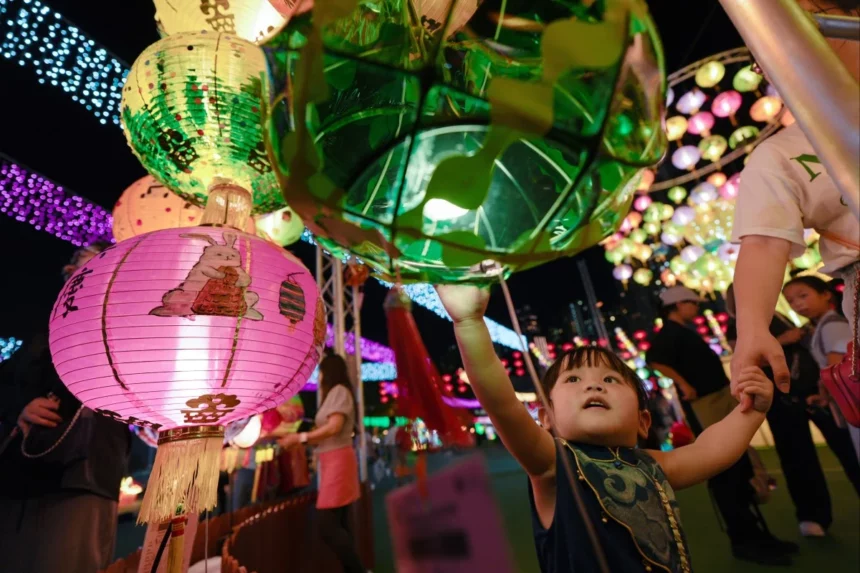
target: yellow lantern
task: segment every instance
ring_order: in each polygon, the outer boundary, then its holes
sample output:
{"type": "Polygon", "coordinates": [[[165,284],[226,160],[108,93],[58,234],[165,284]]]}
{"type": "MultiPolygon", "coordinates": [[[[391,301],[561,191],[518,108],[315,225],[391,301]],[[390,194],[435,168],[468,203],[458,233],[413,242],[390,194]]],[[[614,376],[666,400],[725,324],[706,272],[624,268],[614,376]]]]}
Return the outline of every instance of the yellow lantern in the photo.
{"type": "Polygon", "coordinates": [[[661,227],[659,222],[646,222],[642,227],[643,230],[650,235],[656,235],[660,233],[661,227]]]}
{"type": "Polygon", "coordinates": [[[716,172],[707,177],[707,182],[714,186],[718,188],[725,184],[728,179],[724,173],[720,172],[716,172]]]}
{"type": "Polygon", "coordinates": [[[615,249],[620,253],[626,258],[632,255],[635,249],[635,244],[629,239],[621,239],[615,249]]]}
{"type": "Polygon", "coordinates": [[[750,110],[750,116],[754,121],[761,122],[770,122],[777,116],[782,108],[782,103],[780,99],[772,96],[764,96],[756,101],[752,106],[750,110]]]}
{"type": "Polygon", "coordinates": [[[638,260],[644,263],[651,257],[652,253],[652,249],[647,245],[639,244],[634,248],[633,256],[638,260]]]}
{"type": "Polygon", "coordinates": [[[687,119],[682,116],[674,116],[666,119],[666,130],[668,141],[679,141],[687,131],[687,119]]]}
{"type": "Polygon", "coordinates": [[[645,192],[650,188],[654,181],[655,177],[655,173],[651,170],[644,170],[641,175],[640,180],[637,187],[637,191],[645,192]]]}
{"type": "Polygon", "coordinates": [[[616,265],[620,264],[625,258],[624,254],[623,254],[616,248],[611,249],[606,249],[605,256],[606,260],[616,265]]]}
{"type": "Polygon", "coordinates": [[[712,162],[718,161],[727,150],[728,144],[727,140],[723,136],[717,135],[712,135],[702,139],[698,145],[702,158],[706,159],[712,162]]]}
{"type": "Polygon", "coordinates": [[[644,243],[647,239],[648,235],[644,229],[635,229],[629,234],[629,238],[635,243],[640,244],[644,243]]]}
{"type": "Polygon", "coordinates": [[[669,199],[678,204],[682,202],[686,198],[687,194],[686,189],[682,186],[675,186],[670,189],[667,193],[669,199]]]}
{"type": "Polygon", "coordinates": [[[634,272],[633,277],[634,282],[643,286],[649,285],[653,277],[653,273],[650,269],[644,268],[639,268],[634,272]]]}
{"type": "Polygon", "coordinates": [[[722,63],[715,61],[711,61],[702,65],[697,71],[695,76],[695,80],[698,85],[703,88],[712,88],[717,85],[723,78],[725,74],[725,67],[722,63]]]}
{"type": "Polygon", "coordinates": [[[688,270],[688,266],[686,262],[677,255],[670,260],[669,265],[670,270],[676,275],[680,275],[684,273],[688,270]]]}
{"type": "Polygon", "coordinates": [[[202,31],[229,34],[257,44],[262,44],[276,35],[287,22],[286,17],[278,12],[270,0],[153,0],[156,9],[155,18],[157,27],[162,37],[184,32],[198,32],[202,31]]]}

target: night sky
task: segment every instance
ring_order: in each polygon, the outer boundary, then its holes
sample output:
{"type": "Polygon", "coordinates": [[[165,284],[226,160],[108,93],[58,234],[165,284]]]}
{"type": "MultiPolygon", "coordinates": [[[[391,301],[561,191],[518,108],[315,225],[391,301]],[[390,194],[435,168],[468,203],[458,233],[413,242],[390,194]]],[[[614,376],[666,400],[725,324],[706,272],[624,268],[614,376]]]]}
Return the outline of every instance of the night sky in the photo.
{"type": "MultiPolygon", "coordinates": [[[[127,147],[122,130],[114,125],[100,125],[94,116],[55,87],[37,84],[32,68],[23,68],[5,59],[0,59],[0,107],[3,121],[0,128],[0,151],[73,191],[110,210],[124,188],[146,173],[127,147]]],[[[0,215],[0,233],[4,252],[0,290],[3,312],[0,321],[0,337],[26,338],[35,331],[44,329],[48,312],[61,285],[60,270],[75,249],[72,245],[11,218],[0,215]]],[[[677,2],[663,0],[649,2],[663,40],[669,72],[708,55],[742,45],[742,41],[716,0],[677,2]]],[[[158,39],[153,19],[154,7],[148,0],[42,0],[123,61],[129,65],[144,48],[158,39]]],[[[514,276],[509,282],[516,304],[529,304],[545,326],[560,323],[569,303],[584,296],[573,259],[565,259],[514,276]]],[[[414,313],[432,356],[439,360],[452,355],[453,335],[449,324],[417,306],[414,313]]],[[[610,276],[611,265],[604,260],[602,248],[596,247],[579,256],[586,257],[598,297],[611,305],[618,300],[620,285],[610,276]]],[[[372,280],[368,282],[362,318],[364,335],[386,342],[385,322],[381,304],[386,290],[372,280]]],[[[504,324],[510,325],[501,295],[495,296],[488,315],[504,324]]],[[[312,266],[313,248],[305,244],[290,247],[312,266]]]]}

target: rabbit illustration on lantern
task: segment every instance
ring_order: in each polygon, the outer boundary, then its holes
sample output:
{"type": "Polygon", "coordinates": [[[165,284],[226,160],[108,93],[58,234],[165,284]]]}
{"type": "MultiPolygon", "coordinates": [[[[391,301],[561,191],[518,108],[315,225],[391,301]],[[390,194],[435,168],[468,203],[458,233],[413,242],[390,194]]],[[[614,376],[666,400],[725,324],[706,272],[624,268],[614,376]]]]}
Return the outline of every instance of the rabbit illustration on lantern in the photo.
{"type": "Polygon", "coordinates": [[[242,317],[252,320],[263,320],[263,315],[253,307],[259,301],[259,295],[255,292],[248,290],[252,279],[242,267],[241,253],[235,246],[237,235],[226,231],[223,235],[224,244],[218,244],[210,235],[200,234],[190,234],[180,235],[184,238],[202,239],[208,242],[210,246],[205,247],[198,261],[191,269],[186,278],[178,287],[167,292],[162,299],[162,305],[149,312],[152,316],[175,316],[190,317],[196,315],[242,317]]]}

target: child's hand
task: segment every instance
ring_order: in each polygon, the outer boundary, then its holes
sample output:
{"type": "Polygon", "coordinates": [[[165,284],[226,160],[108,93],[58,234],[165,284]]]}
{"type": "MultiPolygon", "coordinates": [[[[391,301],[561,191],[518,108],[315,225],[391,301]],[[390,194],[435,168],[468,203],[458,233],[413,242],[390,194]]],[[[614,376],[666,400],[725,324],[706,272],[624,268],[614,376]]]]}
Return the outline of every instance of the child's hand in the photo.
{"type": "Polygon", "coordinates": [[[436,285],[436,289],[443,305],[454,323],[458,323],[473,319],[482,319],[486,310],[490,295],[489,289],[468,285],[436,285]]]}
{"type": "Polygon", "coordinates": [[[742,370],[738,378],[738,393],[741,395],[748,395],[752,400],[752,408],[761,413],[767,413],[772,403],[774,389],[773,384],[764,374],[760,368],[756,367],[748,367],[742,370]]]}

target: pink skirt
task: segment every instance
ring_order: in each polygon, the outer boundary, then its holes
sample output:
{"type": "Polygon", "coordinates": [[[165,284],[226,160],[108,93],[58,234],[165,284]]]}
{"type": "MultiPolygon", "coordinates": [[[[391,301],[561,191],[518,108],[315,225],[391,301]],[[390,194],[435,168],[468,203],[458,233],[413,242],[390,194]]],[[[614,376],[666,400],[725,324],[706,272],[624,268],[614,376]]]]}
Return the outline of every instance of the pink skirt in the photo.
{"type": "Polygon", "coordinates": [[[357,457],[352,447],[348,446],[318,454],[318,469],[320,476],[318,497],[316,507],[320,509],[328,509],[346,506],[358,500],[360,496],[360,492],[357,457]]]}

